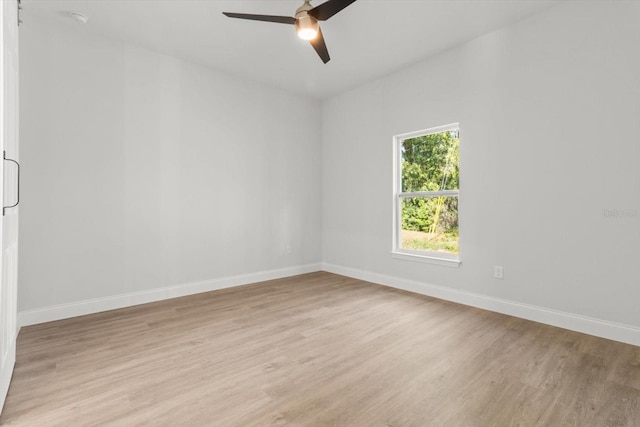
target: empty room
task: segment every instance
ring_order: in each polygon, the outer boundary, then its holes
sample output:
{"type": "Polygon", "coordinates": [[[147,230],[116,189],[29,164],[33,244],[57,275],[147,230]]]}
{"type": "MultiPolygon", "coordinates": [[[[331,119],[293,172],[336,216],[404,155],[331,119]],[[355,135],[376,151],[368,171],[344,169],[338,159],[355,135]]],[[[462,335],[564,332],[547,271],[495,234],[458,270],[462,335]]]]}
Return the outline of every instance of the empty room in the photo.
{"type": "Polygon", "coordinates": [[[0,292],[0,426],[487,426],[640,426],[640,0],[1,0],[0,127],[3,151],[0,292]]]}

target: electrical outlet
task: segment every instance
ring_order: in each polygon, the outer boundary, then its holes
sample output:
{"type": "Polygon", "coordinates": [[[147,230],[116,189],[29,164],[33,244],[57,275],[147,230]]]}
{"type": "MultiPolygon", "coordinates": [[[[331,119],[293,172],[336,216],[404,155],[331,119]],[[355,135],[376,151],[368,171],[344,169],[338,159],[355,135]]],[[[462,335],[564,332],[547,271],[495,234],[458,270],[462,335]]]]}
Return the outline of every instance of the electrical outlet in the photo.
{"type": "Polygon", "coordinates": [[[504,275],[503,266],[496,266],[498,265],[494,266],[494,278],[499,279],[503,279],[504,275]]]}

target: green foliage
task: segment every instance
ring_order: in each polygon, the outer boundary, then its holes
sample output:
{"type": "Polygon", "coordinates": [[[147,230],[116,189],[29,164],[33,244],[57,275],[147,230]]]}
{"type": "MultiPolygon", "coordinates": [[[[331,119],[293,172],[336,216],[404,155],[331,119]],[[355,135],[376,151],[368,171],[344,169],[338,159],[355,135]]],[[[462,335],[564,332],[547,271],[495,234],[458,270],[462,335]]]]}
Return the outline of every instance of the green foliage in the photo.
{"type": "MultiPolygon", "coordinates": [[[[459,136],[457,131],[446,131],[438,133],[407,139],[403,141],[401,149],[402,155],[402,192],[408,192],[450,190],[459,189],[459,136]]],[[[423,232],[431,233],[434,239],[440,235],[457,236],[458,219],[458,197],[435,197],[431,198],[417,197],[402,199],[402,229],[423,232]]],[[[451,245],[447,242],[446,246],[453,249],[451,245]]],[[[455,247],[457,253],[457,237],[455,247]]]]}
{"type": "Polygon", "coordinates": [[[407,139],[402,142],[402,192],[429,191],[459,189],[459,141],[458,132],[446,132],[439,133],[407,139]]]}

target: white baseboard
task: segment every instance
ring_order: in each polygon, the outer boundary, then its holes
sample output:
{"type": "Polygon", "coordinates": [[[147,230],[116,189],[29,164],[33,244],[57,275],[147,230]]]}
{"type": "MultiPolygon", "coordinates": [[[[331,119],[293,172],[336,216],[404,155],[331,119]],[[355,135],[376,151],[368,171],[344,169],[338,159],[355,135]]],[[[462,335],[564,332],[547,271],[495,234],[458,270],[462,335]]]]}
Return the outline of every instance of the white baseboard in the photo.
{"type": "Polygon", "coordinates": [[[285,277],[313,272],[321,270],[321,264],[317,263],[252,273],[184,284],[88,300],[18,312],[18,325],[26,326],[74,317],[163,300],[200,293],[285,277]]]}
{"type": "Polygon", "coordinates": [[[587,334],[635,345],[640,347],[640,328],[632,326],[589,317],[516,302],[460,290],[394,277],[327,263],[323,263],[322,269],[325,271],[395,288],[483,309],[525,319],[587,334]]]}
{"type": "Polygon", "coordinates": [[[17,331],[16,336],[10,340],[10,346],[7,350],[6,357],[5,359],[1,361],[0,368],[0,411],[2,410],[7,395],[11,380],[15,363],[16,351],[17,331]]]}
{"type": "MultiPolygon", "coordinates": [[[[632,326],[522,303],[454,289],[327,263],[318,263],[253,273],[131,293],[24,311],[18,314],[18,326],[25,326],[79,316],[178,297],[312,272],[321,270],[407,291],[467,305],[596,336],[640,346],[640,328],[632,326]]],[[[4,376],[0,381],[0,387],[5,387],[4,376]]]]}

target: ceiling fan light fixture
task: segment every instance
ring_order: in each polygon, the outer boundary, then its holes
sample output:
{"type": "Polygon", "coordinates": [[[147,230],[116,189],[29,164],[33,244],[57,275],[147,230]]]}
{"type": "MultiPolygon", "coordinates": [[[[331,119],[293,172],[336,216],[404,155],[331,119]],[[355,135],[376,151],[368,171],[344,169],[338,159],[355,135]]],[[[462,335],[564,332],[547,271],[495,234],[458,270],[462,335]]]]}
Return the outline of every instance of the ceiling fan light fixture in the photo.
{"type": "Polygon", "coordinates": [[[268,22],[291,25],[295,25],[296,31],[300,38],[308,41],[320,58],[324,64],[330,61],[330,56],[321,30],[318,21],[326,21],[330,18],[344,9],[357,0],[328,0],[318,6],[314,7],[310,4],[310,0],[303,0],[303,4],[296,10],[295,17],[272,15],[253,14],[226,12],[222,12],[226,17],[250,20],[268,22]]]}
{"type": "Polygon", "coordinates": [[[318,21],[314,18],[308,15],[297,18],[295,26],[297,31],[298,37],[304,40],[312,40],[317,37],[318,33],[319,27],[318,21]]]}

